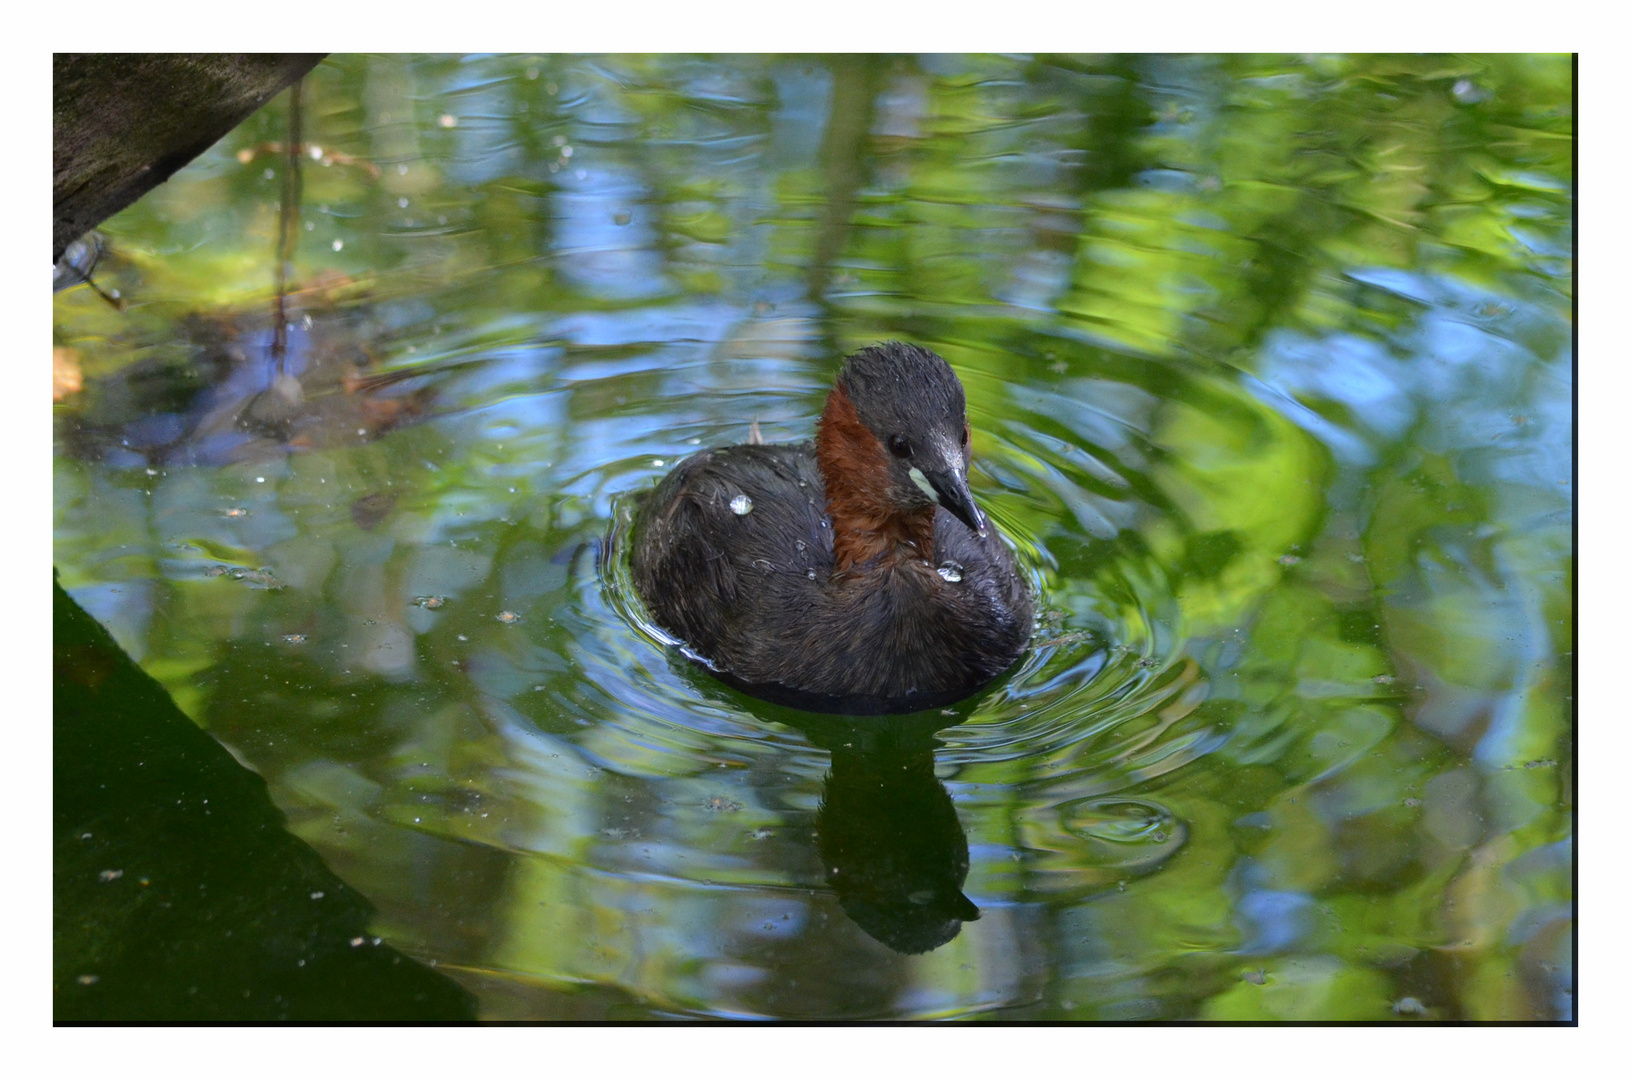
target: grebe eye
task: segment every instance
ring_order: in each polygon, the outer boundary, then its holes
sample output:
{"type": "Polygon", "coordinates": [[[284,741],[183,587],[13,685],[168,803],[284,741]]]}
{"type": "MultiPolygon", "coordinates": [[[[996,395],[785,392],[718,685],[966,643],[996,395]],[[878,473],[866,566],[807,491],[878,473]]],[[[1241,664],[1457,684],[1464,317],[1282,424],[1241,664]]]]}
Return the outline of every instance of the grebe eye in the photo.
{"type": "Polygon", "coordinates": [[[896,457],[906,458],[911,454],[911,444],[905,436],[895,435],[889,438],[889,448],[896,457]]]}
{"type": "Polygon", "coordinates": [[[966,422],[961,437],[961,445],[966,447],[969,443],[970,437],[970,429],[966,422]]]}

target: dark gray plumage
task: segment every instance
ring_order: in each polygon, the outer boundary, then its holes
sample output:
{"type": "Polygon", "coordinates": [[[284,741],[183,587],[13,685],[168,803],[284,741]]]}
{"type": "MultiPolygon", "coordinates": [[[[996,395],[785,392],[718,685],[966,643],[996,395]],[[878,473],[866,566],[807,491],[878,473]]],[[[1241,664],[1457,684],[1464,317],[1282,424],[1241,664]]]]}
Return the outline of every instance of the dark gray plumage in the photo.
{"type": "MultiPolygon", "coordinates": [[[[759,695],[835,711],[888,712],[927,707],[965,697],[1007,669],[1023,651],[1031,630],[1031,599],[1007,549],[967,496],[963,389],[943,360],[926,350],[892,344],[863,351],[847,363],[833,396],[847,391],[853,413],[877,441],[866,458],[825,456],[846,474],[835,486],[864,486],[849,473],[867,471],[864,496],[884,505],[876,555],[841,567],[835,557],[835,529],[855,528],[854,501],[831,500],[815,444],[743,445],[700,451],[681,462],[646,499],[635,518],[633,584],[658,624],[708,660],[722,677],[759,695]],[[909,519],[921,523],[920,542],[892,540],[897,523],[909,519]],[[912,471],[931,478],[951,499],[910,478],[912,471]],[[932,529],[932,561],[920,556],[932,529]]],[[[834,402],[830,398],[820,439],[835,439],[834,402]]]]}

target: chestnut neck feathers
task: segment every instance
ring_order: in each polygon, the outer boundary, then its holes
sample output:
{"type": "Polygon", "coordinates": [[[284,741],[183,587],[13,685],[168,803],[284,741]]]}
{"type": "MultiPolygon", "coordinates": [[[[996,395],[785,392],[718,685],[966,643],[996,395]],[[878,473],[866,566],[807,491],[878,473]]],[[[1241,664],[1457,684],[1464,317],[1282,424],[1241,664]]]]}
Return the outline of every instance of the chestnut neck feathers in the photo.
{"type": "Polygon", "coordinates": [[[819,422],[815,448],[817,463],[824,478],[834,539],[835,568],[840,574],[881,556],[888,560],[906,557],[933,560],[935,503],[903,509],[890,494],[889,453],[883,443],[860,419],[845,383],[841,380],[830,394],[819,422]]]}

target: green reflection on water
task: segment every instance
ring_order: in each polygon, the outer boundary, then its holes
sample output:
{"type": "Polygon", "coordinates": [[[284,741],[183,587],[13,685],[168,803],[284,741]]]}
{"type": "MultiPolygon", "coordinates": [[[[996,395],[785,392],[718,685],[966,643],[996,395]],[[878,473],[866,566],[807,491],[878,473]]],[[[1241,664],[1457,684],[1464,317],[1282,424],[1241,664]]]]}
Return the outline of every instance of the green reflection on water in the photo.
{"type": "MultiPolygon", "coordinates": [[[[83,288],[57,296],[55,339],[86,384],[58,407],[56,555],[64,583],[195,719],[263,773],[295,830],[380,909],[380,934],[477,991],[484,1016],[888,1016],[1547,1019],[1572,1016],[1571,68],[1567,57],[1333,57],[934,58],[334,57],[305,81],[307,140],[287,358],[267,356],[284,114],[270,107],[107,227],[110,253],[97,279],[129,300],[122,315],[83,288]],[[710,681],[640,627],[608,536],[631,496],[695,447],[742,440],[754,419],[770,440],[806,439],[841,354],[893,336],[945,354],[968,387],[978,498],[1016,544],[1044,599],[1036,646],[1019,671],[986,695],[862,748],[710,681]],[[943,822],[942,789],[968,847],[962,891],[980,915],[927,953],[890,949],[832,880],[832,851],[879,853],[916,820],[943,822]],[[845,780],[897,760],[918,781],[883,801],[855,801],[845,780]],[[842,806],[880,817],[877,837],[843,834],[842,806]]],[[[951,903],[959,840],[924,825],[929,858],[889,895],[951,903]]]]}

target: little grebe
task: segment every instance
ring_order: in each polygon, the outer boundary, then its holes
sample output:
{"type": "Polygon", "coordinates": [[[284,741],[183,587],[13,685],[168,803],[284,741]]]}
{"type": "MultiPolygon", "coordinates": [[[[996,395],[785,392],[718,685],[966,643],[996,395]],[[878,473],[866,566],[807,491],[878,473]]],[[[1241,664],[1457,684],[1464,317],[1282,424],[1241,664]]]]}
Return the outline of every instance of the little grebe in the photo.
{"type": "Polygon", "coordinates": [[[946,361],[924,348],[890,341],[850,356],[826,401],[814,444],[742,445],[700,451],[681,462],[643,502],[634,520],[633,583],[657,623],[683,641],[726,681],[758,696],[831,712],[898,712],[944,704],[966,697],[1011,666],[1024,650],[1032,629],[1032,598],[1005,545],[977,507],[968,486],[970,443],[963,387],[946,361]]]}

